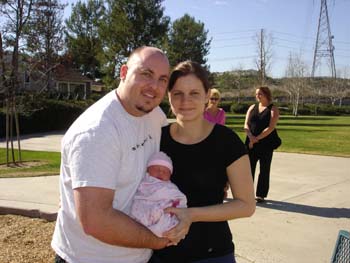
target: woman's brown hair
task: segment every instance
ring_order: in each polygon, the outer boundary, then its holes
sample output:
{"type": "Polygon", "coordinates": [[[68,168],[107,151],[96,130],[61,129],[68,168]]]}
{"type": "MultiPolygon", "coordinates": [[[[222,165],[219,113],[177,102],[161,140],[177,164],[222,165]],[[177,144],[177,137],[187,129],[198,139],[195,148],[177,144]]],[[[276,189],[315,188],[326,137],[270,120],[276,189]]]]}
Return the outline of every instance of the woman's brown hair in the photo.
{"type": "Polygon", "coordinates": [[[270,90],[267,86],[261,86],[256,89],[258,89],[262,92],[269,102],[273,101],[272,100],[272,94],[270,90]]]}
{"type": "Polygon", "coordinates": [[[181,77],[187,76],[192,74],[196,76],[202,83],[206,93],[207,93],[210,87],[210,85],[208,79],[208,74],[207,72],[199,63],[191,61],[184,61],[176,65],[172,72],[170,76],[168,87],[168,91],[171,91],[175,84],[177,80],[181,77]]]}

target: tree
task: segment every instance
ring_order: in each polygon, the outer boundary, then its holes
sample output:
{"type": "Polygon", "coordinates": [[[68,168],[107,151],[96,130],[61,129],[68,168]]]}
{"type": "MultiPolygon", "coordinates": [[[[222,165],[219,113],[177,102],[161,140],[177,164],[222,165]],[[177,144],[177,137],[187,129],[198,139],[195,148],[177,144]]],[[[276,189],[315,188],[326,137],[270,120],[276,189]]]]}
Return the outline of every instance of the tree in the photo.
{"type": "Polygon", "coordinates": [[[243,70],[243,66],[239,64],[238,68],[231,71],[227,71],[222,73],[218,73],[212,74],[214,77],[214,85],[218,87],[221,91],[225,92],[224,97],[237,97],[237,103],[241,103],[241,100],[243,96],[247,97],[251,97],[253,93],[252,89],[257,86],[258,79],[257,70],[243,70]]]}
{"type": "Polygon", "coordinates": [[[60,4],[57,0],[38,0],[33,3],[33,11],[26,25],[25,30],[26,50],[33,59],[33,69],[41,71],[43,76],[46,78],[45,84],[42,90],[46,89],[49,93],[52,89],[52,72],[55,67],[60,52],[63,51],[63,33],[62,16],[65,5],[60,4]]]}
{"type": "Polygon", "coordinates": [[[245,72],[241,69],[240,69],[228,72],[224,72],[219,75],[218,74],[215,78],[215,86],[222,91],[228,92],[233,96],[237,97],[237,103],[240,103],[241,94],[241,90],[244,84],[242,81],[242,77],[244,73],[245,72]]]}
{"type": "Polygon", "coordinates": [[[334,106],[338,100],[338,106],[342,106],[342,102],[345,97],[349,94],[349,88],[345,79],[337,78],[327,78],[323,80],[324,88],[324,96],[328,97],[331,101],[331,105],[334,106]]]}
{"type": "Polygon", "coordinates": [[[218,74],[215,78],[215,86],[217,86],[221,89],[219,90],[232,91],[234,88],[234,84],[236,80],[236,78],[232,72],[225,72],[218,74]]]}
{"type": "Polygon", "coordinates": [[[259,73],[260,83],[260,85],[264,85],[267,74],[269,71],[271,66],[272,52],[273,38],[271,34],[267,35],[266,34],[264,30],[265,29],[261,29],[260,34],[257,34],[255,38],[256,39],[257,49],[257,58],[255,62],[259,73]]]}
{"type": "Polygon", "coordinates": [[[106,15],[100,26],[99,35],[103,42],[103,51],[99,57],[102,69],[105,75],[105,82],[112,83],[115,79],[119,68],[129,55],[131,51],[140,46],[147,45],[160,46],[165,37],[168,30],[170,18],[163,15],[164,9],[161,4],[164,0],[147,0],[143,1],[135,0],[107,0],[107,6],[106,15]]]}
{"type": "Polygon", "coordinates": [[[72,59],[77,67],[85,74],[90,74],[92,78],[101,78],[100,64],[98,57],[103,52],[102,47],[102,41],[99,35],[100,22],[105,19],[105,8],[103,4],[104,1],[98,0],[89,0],[87,3],[79,1],[73,6],[71,16],[65,21],[66,25],[66,30],[65,32],[68,49],[68,53],[72,55],[72,59]]]}
{"type": "Polygon", "coordinates": [[[11,143],[12,163],[16,163],[13,144],[13,126],[15,126],[18,144],[19,161],[21,162],[20,132],[16,105],[16,94],[19,88],[19,49],[20,41],[23,35],[24,28],[31,14],[33,1],[31,0],[0,0],[0,14],[4,15],[5,22],[2,24],[1,31],[7,33],[3,36],[4,40],[4,47],[6,48],[1,47],[2,50],[7,48],[12,50],[11,64],[9,70],[9,76],[5,77],[6,81],[4,81],[6,108],[6,139],[7,165],[9,165],[9,149],[8,144],[11,143]]]}
{"type": "Polygon", "coordinates": [[[170,30],[168,39],[167,48],[167,54],[171,65],[173,66],[182,61],[187,60],[191,60],[197,62],[208,69],[207,60],[205,57],[209,54],[211,39],[208,40],[208,30],[205,30],[204,23],[200,22],[201,21],[196,22],[194,17],[186,14],[184,16],[174,21],[170,30]]]}
{"type": "Polygon", "coordinates": [[[300,55],[290,53],[288,62],[285,75],[286,77],[284,80],[284,86],[286,90],[290,97],[291,102],[293,109],[292,113],[294,116],[298,116],[298,111],[300,99],[302,92],[306,89],[307,83],[307,78],[306,78],[308,74],[307,67],[303,60],[301,59],[300,55]]]}
{"type": "Polygon", "coordinates": [[[10,92],[15,92],[18,87],[18,80],[19,58],[19,47],[20,41],[23,36],[23,31],[26,24],[31,14],[33,1],[17,0],[12,0],[8,1],[2,0],[0,3],[0,14],[3,14],[5,21],[1,28],[2,32],[5,32],[5,36],[3,33],[4,47],[12,50],[12,55],[10,71],[11,82],[12,86],[8,88],[10,92]]]}
{"type": "Polygon", "coordinates": [[[241,91],[243,87],[243,82],[244,72],[243,67],[244,66],[240,65],[239,66],[235,71],[234,69],[235,75],[236,77],[234,81],[234,86],[236,90],[237,88],[237,103],[240,103],[241,95],[241,91]]]}
{"type": "Polygon", "coordinates": [[[5,93],[6,89],[5,90],[6,76],[6,69],[4,56],[5,56],[3,49],[2,35],[0,31],[0,72],[1,76],[0,81],[0,93],[5,93]]]}
{"type": "Polygon", "coordinates": [[[345,78],[347,77],[349,73],[347,68],[345,67],[337,70],[337,78],[332,80],[334,81],[333,82],[331,88],[328,93],[331,97],[330,96],[331,100],[333,106],[337,100],[339,101],[338,106],[342,106],[343,99],[349,95],[350,91],[349,80],[345,78]]]}

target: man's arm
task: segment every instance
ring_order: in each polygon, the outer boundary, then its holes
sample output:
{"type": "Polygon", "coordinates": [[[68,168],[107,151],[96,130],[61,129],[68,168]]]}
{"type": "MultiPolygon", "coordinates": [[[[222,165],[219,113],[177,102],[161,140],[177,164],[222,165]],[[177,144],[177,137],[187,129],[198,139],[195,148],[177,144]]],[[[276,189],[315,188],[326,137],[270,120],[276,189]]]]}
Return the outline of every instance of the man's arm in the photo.
{"type": "Polygon", "coordinates": [[[144,226],[138,223],[122,212],[114,209],[112,205],[114,196],[114,190],[104,188],[92,187],[82,187],[74,189],[74,198],[77,216],[85,233],[105,243],[113,245],[137,248],[142,248],[159,249],[163,248],[168,244],[169,240],[164,238],[159,238],[144,226]]]}

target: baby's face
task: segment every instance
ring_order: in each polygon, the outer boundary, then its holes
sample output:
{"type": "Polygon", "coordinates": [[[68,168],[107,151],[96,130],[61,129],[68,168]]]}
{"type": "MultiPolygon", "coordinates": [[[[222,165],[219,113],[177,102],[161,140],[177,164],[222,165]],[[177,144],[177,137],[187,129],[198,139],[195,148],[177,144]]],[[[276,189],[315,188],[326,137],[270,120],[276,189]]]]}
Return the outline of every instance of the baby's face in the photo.
{"type": "Polygon", "coordinates": [[[170,171],[167,167],[159,165],[152,165],[147,168],[147,172],[148,172],[150,176],[154,177],[161,180],[166,181],[170,180],[171,175],[170,171]]]}

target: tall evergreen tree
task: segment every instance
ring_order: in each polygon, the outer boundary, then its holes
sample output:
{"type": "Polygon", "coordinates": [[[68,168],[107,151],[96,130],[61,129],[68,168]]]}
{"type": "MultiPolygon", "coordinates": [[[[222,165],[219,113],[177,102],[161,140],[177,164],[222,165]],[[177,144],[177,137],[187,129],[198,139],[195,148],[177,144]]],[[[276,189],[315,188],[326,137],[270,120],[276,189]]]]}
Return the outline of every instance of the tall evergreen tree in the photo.
{"type": "Polygon", "coordinates": [[[71,16],[66,21],[66,30],[65,32],[68,49],[68,51],[77,67],[85,74],[89,73],[94,78],[101,78],[100,65],[98,58],[102,52],[102,42],[99,35],[100,21],[105,20],[105,8],[103,2],[105,1],[97,0],[88,0],[87,3],[79,1],[73,6],[71,16]]]}
{"type": "Polygon", "coordinates": [[[207,59],[205,58],[209,53],[211,39],[208,39],[208,30],[205,30],[204,23],[199,21],[195,21],[195,18],[187,14],[184,15],[184,16],[174,21],[171,28],[168,41],[167,48],[168,55],[171,65],[173,66],[182,61],[186,60],[190,60],[195,61],[199,63],[208,69],[208,65],[206,65],[207,59]]]}
{"type": "Polygon", "coordinates": [[[161,5],[164,0],[146,0],[142,1],[136,0],[107,0],[107,14],[100,27],[100,36],[103,42],[104,51],[99,58],[103,66],[103,70],[106,74],[106,78],[107,82],[112,82],[116,77],[120,66],[125,60],[134,48],[144,45],[160,46],[164,39],[168,30],[170,18],[164,15],[164,7],[161,5]]]}

